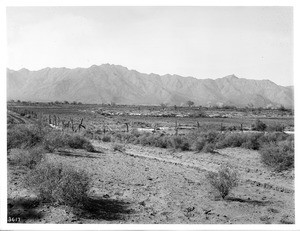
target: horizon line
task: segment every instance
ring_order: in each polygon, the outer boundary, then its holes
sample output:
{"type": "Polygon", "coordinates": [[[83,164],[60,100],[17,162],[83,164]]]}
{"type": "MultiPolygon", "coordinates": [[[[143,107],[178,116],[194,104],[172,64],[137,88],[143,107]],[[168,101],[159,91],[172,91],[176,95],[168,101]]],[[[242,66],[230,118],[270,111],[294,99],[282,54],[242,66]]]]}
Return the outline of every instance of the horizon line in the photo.
{"type": "Polygon", "coordinates": [[[178,76],[184,78],[192,78],[198,80],[208,80],[206,79],[213,80],[221,79],[232,76],[237,78],[238,79],[242,79],[260,81],[269,81],[279,86],[286,87],[294,87],[294,85],[295,84],[283,86],[285,85],[280,85],[269,79],[252,79],[248,78],[238,77],[234,74],[232,74],[226,75],[222,77],[218,77],[214,79],[212,78],[197,78],[193,76],[184,76],[176,74],[169,74],[171,73],[163,74],[159,74],[151,72],[152,73],[147,73],[141,72],[137,70],[133,69],[129,69],[125,66],[118,64],[105,63],[98,65],[94,64],[88,67],[76,67],[72,68],[66,67],[51,67],[47,66],[47,67],[35,70],[29,69],[25,67],[22,68],[18,70],[15,70],[8,67],[5,68],[8,70],[9,70],[17,72],[24,70],[30,71],[31,72],[35,72],[40,71],[46,69],[67,69],[71,70],[78,69],[88,69],[94,66],[99,67],[104,65],[115,66],[119,66],[125,68],[129,71],[135,71],[141,73],[139,74],[153,75],[157,75],[162,77],[170,75],[171,76],[178,76]]]}

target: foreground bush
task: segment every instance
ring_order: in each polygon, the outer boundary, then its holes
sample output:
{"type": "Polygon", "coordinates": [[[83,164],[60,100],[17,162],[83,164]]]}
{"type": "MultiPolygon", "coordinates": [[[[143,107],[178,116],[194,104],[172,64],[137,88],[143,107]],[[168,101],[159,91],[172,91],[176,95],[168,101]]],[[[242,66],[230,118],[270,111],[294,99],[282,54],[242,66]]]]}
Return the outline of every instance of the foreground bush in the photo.
{"type": "Polygon", "coordinates": [[[88,151],[93,152],[94,151],[94,147],[92,145],[89,140],[88,140],[84,137],[78,134],[71,134],[58,131],[52,131],[49,133],[44,137],[43,144],[48,151],[53,152],[55,149],[59,148],[68,147],[76,149],[84,149],[88,151]]]}
{"type": "Polygon", "coordinates": [[[84,204],[87,194],[90,189],[90,178],[84,171],[80,171],[67,166],[51,164],[47,163],[43,163],[39,165],[38,164],[37,168],[29,172],[27,176],[25,181],[26,185],[37,192],[42,200],[46,202],[68,205],[72,206],[76,206],[84,204]]]}
{"type": "Polygon", "coordinates": [[[22,149],[12,149],[10,152],[9,157],[10,163],[21,166],[23,166],[27,167],[31,169],[35,168],[42,160],[44,156],[45,151],[46,152],[44,148],[40,146],[36,147],[34,147],[30,149],[26,150],[22,149]]]}
{"type": "Polygon", "coordinates": [[[292,141],[283,141],[276,144],[265,146],[260,150],[261,158],[262,163],[276,171],[280,172],[281,171],[290,169],[294,167],[294,142],[292,141]]]}
{"type": "Polygon", "coordinates": [[[211,172],[209,172],[206,176],[206,177],[211,185],[218,191],[220,195],[223,199],[229,194],[230,190],[231,190],[238,185],[238,181],[237,172],[232,170],[227,166],[221,166],[217,173],[211,172]]]}
{"type": "Polygon", "coordinates": [[[29,148],[34,146],[38,144],[42,141],[44,135],[36,126],[32,125],[18,124],[20,125],[15,125],[9,129],[8,128],[7,135],[7,149],[18,148],[29,148]]]}

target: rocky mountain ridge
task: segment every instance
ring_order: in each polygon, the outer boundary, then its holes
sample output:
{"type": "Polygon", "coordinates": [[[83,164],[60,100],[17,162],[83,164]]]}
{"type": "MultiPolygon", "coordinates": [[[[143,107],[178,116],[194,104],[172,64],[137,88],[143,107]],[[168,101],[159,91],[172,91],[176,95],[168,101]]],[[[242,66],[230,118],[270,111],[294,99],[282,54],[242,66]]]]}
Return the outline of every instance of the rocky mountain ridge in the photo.
{"type": "Polygon", "coordinates": [[[170,105],[184,105],[189,100],[193,101],[196,105],[211,106],[216,105],[220,106],[225,105],[231,105],[240,107],[249,106],[262,107],[282,105],[289,108],[293,108],[293,87],[286,87],[280,86],[268,80],[255,80],[239,78],[234,75],[230,75],[219,79],[198,79],[191,77],[184,77],[177,75],[169,75],[146,74],[133,70],[129,70],[125,67],[118,65],[104,64],[99,66],[95,65],[88,68],[77,68],[73,69],[65,68],[46,68],[36,71],[30,71],[26,69],[22,69],[18,71],[7,69],[7,98],[16,100],[45,101],[79,101],[85,103],[106,103],[150,105],[158,105],[162,103],[170,105]]]}

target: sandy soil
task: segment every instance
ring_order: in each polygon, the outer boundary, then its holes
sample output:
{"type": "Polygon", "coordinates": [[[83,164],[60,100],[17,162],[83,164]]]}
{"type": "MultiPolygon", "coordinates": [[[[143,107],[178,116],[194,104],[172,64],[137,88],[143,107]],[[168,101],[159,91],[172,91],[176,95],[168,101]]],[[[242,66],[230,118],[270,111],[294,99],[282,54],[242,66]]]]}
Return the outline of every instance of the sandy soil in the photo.
{"type": "Polygon", "coordinates": [[[73,209],[66,206],[51,206],[40,203],[35,195],[22,187],[22,177],[26,170],[15,166],[9,166],[8,175],[8,208],[10,217],[20,217],[21,222],[32,223],[153,223],[164,224],[168,223],[199,224],[255,224],[294,223],[294,172],[290,171],[279,174],[266,169],[260,162],[259,155],[256,151],[234,148],[224,149],[215,154],[204,153],[184,152],[127,144],[124,152],[112,151],[112,143],[94,142],[93,144],[100,153],[91,153],[81,150],[70,150],[47,154],[47,161],[63,163],[85,170],[90,174],[93,180],[93,184],[90,194],[90,208],[86,210],[73,209]],[[205,175],[209,171],[215,171],[224,162],[228,163],[239,172],[240,180],[239,186],[232,191],[225,201],[221,199],[207,181],[205,175]]]}

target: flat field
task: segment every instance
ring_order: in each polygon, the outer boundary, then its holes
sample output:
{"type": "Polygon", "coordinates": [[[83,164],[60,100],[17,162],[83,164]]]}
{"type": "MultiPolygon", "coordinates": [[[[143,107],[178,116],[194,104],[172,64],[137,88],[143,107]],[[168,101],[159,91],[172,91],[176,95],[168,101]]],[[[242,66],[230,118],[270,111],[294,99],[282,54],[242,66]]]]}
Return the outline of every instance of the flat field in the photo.
{"type": "MultiPolygon", "coordinates": [[[[87,172],[91,179],[91,187],[88,193],[88,199],[87,206],[79,208],[57,203],[49,203],[42,201],[34,191],[24,185],[24,180],[29,169],[23,166],[8,163],[8,218],[11,222],[32,223],[85,223],[178,224],[289,224],[295,223],[294,178],[294,169],[277,172],[262,164],[259,151],[242,148],[227,148],[217,149],[213,152],[206,152],[184,151],[176,149],[145,146],[128,142],[120,144],[122,148],[115,148],[116,143],[113,139],[104,141],[94,137],[89,137],[96,151],[90,152],[82,149],[60,148],[44,154],[44,161],[56,165],[62,164],[80,170],[87,172]],[[218,170],[220,166],[226,164],[230,164],[232,170],[237,172],[239,182],[237,187],[233,188],[225,199],[221,198],[218,193],[210,184],[207,179],[207,174],[218,170]]],[[[187,113],[195,113],[193,109],[179,109],[180,116],[167,117],[159,115],[143,115],[150,108],[129,107],[125,108],[119,107],[114,108],[91,105],[62,105],[53,107],[37,106],[22,106],[10,105],[8,115],[12,124],[29,124],[35,121],[35,112],[38,118],[47,121],[55,115],[60,121],[73,119],[75,124],[79,124],[82,118],[84,127],[79,133],[85,133],[87,129],[94,135],[103,135],[103,128],[110,135],[117,131],[126,133],[127,127],[125,123],[129,123],[129,130],[142,128],[155,129],[156,133],[174,134],[176,123],[182,136],[194,130],[201,130],[227,128],[234,126],[239,129],[241,125],[245,128],[250,128],[252,123],[258,118],[268,125],[283,124],[292,131],[294,123],[293,116],[283,114],[279,111],[268,111],[269,117],[255,115],[251,112],[231,111],[212,111],[200,109],[208,115],[212,114],[227,115],[227,117],[188,117],[187,113]],[[20,116],[20,111],[27,109],[26,115],[20,116]]],[[[8,157],[22,152],[23,148],[11,148],[8,157]]],[[[60,129],[59,122],[55,129],[60,129]]]]}

